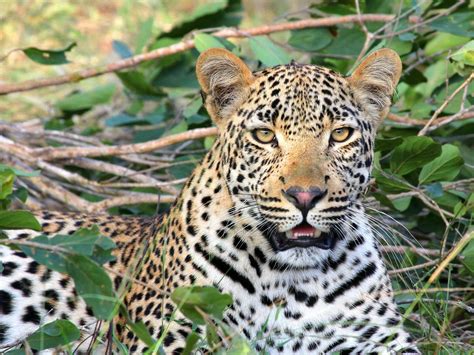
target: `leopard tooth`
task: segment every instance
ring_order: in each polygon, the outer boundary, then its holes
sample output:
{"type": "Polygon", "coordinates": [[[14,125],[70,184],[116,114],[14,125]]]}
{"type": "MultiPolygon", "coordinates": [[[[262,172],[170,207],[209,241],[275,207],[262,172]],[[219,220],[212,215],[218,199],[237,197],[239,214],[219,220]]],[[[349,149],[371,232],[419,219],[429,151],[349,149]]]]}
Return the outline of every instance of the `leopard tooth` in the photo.
{"type": "Polygon", "coordinates": [[[318,229],[317,228],[313,234],[314,239],[315,238],[319,238],[320,237],[322,233],[321,230],[318,229]]]}
{"type": "Polygon", "coordinates": [[[303,237],[313,237],[313,233],[294,233],[294,237],[296,238],[303,237]]]}

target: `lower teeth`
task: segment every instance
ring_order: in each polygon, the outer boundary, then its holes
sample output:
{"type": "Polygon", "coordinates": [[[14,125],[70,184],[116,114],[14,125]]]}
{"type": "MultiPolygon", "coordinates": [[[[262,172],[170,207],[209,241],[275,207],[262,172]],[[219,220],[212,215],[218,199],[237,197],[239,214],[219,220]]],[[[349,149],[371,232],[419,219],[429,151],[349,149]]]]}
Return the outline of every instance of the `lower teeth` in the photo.
{"type": "Polygon", "coordinates": [[[319,238],[321,235],[322,234],[320,230],[317,230],[311,234],[295,234],[291,231],[286,232],[286,235],[288,239],[296,239],[304,237],[307,238],[319,238]]]}

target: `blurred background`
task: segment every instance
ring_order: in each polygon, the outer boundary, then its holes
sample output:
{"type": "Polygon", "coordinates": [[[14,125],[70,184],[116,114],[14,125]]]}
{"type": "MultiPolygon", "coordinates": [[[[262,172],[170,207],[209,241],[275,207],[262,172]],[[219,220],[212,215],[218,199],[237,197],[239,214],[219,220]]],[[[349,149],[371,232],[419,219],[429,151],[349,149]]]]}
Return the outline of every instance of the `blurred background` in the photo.
{"type": "MultiPolygon", "coordinates": [[[[70,42],[78,42],[77,46],[67,56],[71,62],[67,67],[67,73],[79,69],[113,62],[119,59],[119,54],[113,50],[113,41],[117,40],[131,45],[132,49],[149,45],[149,40],[171,29],[188,18],[197,10],[207,7],[220,6],[225,1],[217,0],[100,0],[92,1],[30,0],[26,1],[14,0],[0,0],[0,59],[0,82],[15,82],[63,74],[66,70],[63,66],[46,66],[36,65],[20,51],[16,51],[5,57],[9,52],[18,48],[33,47],[44,49],[58,49],[66,47],[70,42]]],[[[67,86],[62,86],[0,98],[0,119],[21,120],[43,115],[49,112],[48,101],[61,96],[68,91],[67,86]]],[[[245,28],[261,24],[268,24],[305,9],[319,1],[303,0],[282,1],[276,0],[242,0],[243,13],[240,27],[245,28]]],[[[82,83],[85,88],[93,87],[99,83],[110,81],[111,75],[95,78],[82,83]]]]}

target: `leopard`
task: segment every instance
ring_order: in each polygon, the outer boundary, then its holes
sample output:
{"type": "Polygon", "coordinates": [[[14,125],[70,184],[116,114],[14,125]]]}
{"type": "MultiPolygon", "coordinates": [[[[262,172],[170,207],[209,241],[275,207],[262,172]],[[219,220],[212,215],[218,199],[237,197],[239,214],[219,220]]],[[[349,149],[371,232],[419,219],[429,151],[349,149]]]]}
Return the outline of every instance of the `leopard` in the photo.
{"type": "MultiPolygon", "coordinates": [[[[402,70],[401,60],[395,51],[385,48],[372,52],[347,76],[318,65],[293,62],[254,71],[234,53],[222,48],[212,48],[201,53],[196,63],[196,73],[205,107],[218,130],[214,143],[184,184],[179,195],[166,214],[156,217],[134,217],[48,211],[34,212],[43,229],[39,232],[24,229],[5,231],[10,238],[26,241],[36,235],[70,235],[80,228],[98,227],[101,234],[115,241],[114,260],[104,264],[117,290],[133,268],[134,281],[125,291],[123,303],[132,322],[142,322],[153,339],[161,339],[165,354],[183,353],[187,338],[194,332],[205,337],[205,326],[191,323],[169,296],[179,287],[212,286],[232,297],[233,302],[224,312],[222,322],[234,336],[244,337],[256,352],[266,354],[320,353],[363,354],[419,353],[415,339],[405,330],[403,315],[397,308],[391,283],[379,244],[364,208],[363,198],[369,187],[374,159],[374,145],[377,129],[388,113],[402,70]]],[[[0,258],[4,266],[0,280],[0,349],[20,343],[43,324],[59,319],[67,319],[81,328],[83,344],[100,324],[89,307],[77,293],[70,276],[48,269],[20,251],[1,246],[0,258]]],[[[121,312],[112,322],[114,335],[130,353],[145,353],[151,349],[129,328],[121,312]]]]}

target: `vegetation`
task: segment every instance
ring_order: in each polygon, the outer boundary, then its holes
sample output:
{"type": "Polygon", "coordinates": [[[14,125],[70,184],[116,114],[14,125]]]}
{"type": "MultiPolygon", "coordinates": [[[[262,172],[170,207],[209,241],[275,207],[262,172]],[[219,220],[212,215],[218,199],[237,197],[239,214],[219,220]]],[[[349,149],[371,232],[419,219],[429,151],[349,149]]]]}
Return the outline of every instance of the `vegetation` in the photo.
{"type": "MultiPolygon", "coordinates": [[[[49,117],[12,124],[14,112],[9,113],[0,125],[0,229],[41,228],[27,208],[44,208],[145,215],[165,212],[192,169],[211,145],[216,131],[202,105],[193,66],[200,51],[213,47],[224,47],[242,57],[255,69],[287,63],[291,60],[325,66],[346,74],[368,53],[382,47],[392,48],[402,57],[404,68],[391,111],[379,131],[373,182],[366,198],[366,204],[389,266],[398,304],[406,319],[404,323],[424,353],[451,354],[472,352],[474,348],[474,233],[472,227],[474,200],[474,156],[472,146],[474,131],[474,40],[474,3],[465,1],[435,0],[394,2],[387,0],[336,1],[324,0],[301,11],[284,15],[279,22],[243,31],[233,30],[241,21],[242,6],[239,0],[218,0],[195,7],[183,20],[168,31],[157,34],[151,21],[143,21],[134,42],[113,41],[113,49],[121,59],[106,66],[78,70],[64,76],[0,85],[0,93],[5,94],[67,84],[72,92],[54,99],[54,109],[49,117]],[[76,83],[104,73],[114,73],[103,78],[101,85],[78,91],[76,83]]],[[[79,293],[91,307],[95,315],[107,324],[116,313],[127,311],[120,305],[121,293],[115,291],[103,265],[110,260],[114,243],[91,229],[80,230],[71,236],[37,237],[30,241],[0,239],[0,243],[20,249],[43,265],[72,275],[79,293]]],[[[216,352],[253,353],[252,344],[232,333],[220,322],[223,311],[233,300],[210,286],[190,289],[177,289],[171,297],[186,316],[196,324],[207,324],[206,335],[190,334],[187,343],[187,353],[204,346],[216,352]]],[[[58,346],[74,351],[69,344],[79,338],[79,330],[66,319],[43,325],[20,349],[12,349],[8,354],[18,354],[58,346]]],[[[76,44],[64,42],[61,48],[25,48],[20,50],[39,67],[63,65],[68,70],[68,59],[76,44]]],[[[128,325],[154,352],[159,352],[162,339],[152,339],[143,324],[130,321],[128,325]]],[[[105,340],[127,353],[114,337],[111,326],[105,340]]]]}

